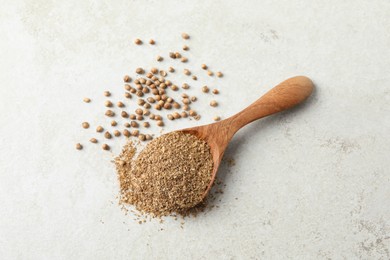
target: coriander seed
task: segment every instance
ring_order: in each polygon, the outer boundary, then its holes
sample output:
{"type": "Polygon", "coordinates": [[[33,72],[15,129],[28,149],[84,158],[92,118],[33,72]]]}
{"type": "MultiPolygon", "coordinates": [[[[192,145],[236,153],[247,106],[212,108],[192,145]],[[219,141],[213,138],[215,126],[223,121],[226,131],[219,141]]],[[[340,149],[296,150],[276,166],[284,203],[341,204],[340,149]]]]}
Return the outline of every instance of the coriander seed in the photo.
{"type": "Polygon", "coordinates": [[[213,100],[210,102],[210,106],[215,107],[218,105],[217,101],[213,100]]]}
{"type": "Polygon", "coordinates": [[[88,129],[90,125],[89,124],[88,122],[84,122],[83,121],[82,126],[84,129],[88,129]]]}
{"type": "Polygon", "coordinates": [[[115,115],[115,113],[111,110],[107,110],[105,113],[106,116],[110,117],[114,117],[115,115]]]}
{"type": "Polygon", "coordinates": [[[144,118],[142,115],[137,115],[137,120],[142,121],[144,118]]]}
{"type": "Polygon", "coordinates": [[[133,130],[132,132],[131,130],[131,135],[134,136],[138,136],[139,134],[139,130],[133,130]]]}
{"type": "Polygon", "coordinates": [[[181,113],[181,117],[186,118],[188,117],[188,114],[184,111],[182,112],[181,113]]]}
{"type": "Polygon", "coordinates": [[[99,141],[95,138],[91,138],[90,141],[92,143],[96,143],[99,141]]]}
{"type": "Polygon", "coordinates": [[[131,82],[131,77],[129,75],[125,75],[123,79],[125,83],[126,82],[131,82]]]}
{"type": "Polygon", "coordinates": [[[161,56],[157,56],[156,60],[160,62],[163,61],[163,57],[161,56]]]}
{"type": "Polygon", "coordinates": [[[218,77],[223,77],[223,73],[219,71],[216,73],[217,78],[218,77]]]}
{"type": "Polygon", "coordinates": [[[116,130],[113,132],[114,136],[119,137],[121,134],[122,133],[118,130],[116,130]]]}
{"type": "Polygon", "coordinates": [[[173,115],[174,119],[178,119],[182,117],[181,116],[178,112],[174,112],[173,115]]]}
{"type": "Polygon", "coordinates": [[[123,130],[123,134],[125,137],[129,137],[130,136],[130,132],[126,129],[123,130]]]}
{"type": "Polygon", "coordinates": [[[117,124],[118,123],[114,120],[112,121],[111,122],[111,126],[116,126],[117,124]]]}
{"type": "Polygon", "coordinates": [[[176,59],[176,57],[174,52],[169,52],[169,57],[173,59],[176,59]]]}
{"type": "Polygon", "coordinates": [[[192,116],[196,116],[197,115],[196,111],[192,110],[189,110],[189,115],[192,116]]]}
{"type": "Polygon", "coordinates": [[[209,70],[208,72],[207,70],[207,74],[210,76],[213,76],[215,74],[213,72],[209,70]]]}
{"type": "Polygon", "coordinates": [[[157,126],[161,126],[160,127],[164,126],[164,125],[163,121],[159,120],[157,122],[157,126]]]}
{"type": "Polygon", "coordinates": [[[149,134],[146,134],[145,136],[146,140],[152,140],[153,137],[149,134]]]}
{"type": "Polygon", "coordinates": [[[167,117],[169,120],[174,120],[174,118],[172,114],[168,114],[167,117]]]}
{"type": "Polygon", "coordinates": [[[142,115],[143,114],[143,110],[139,108],[135,110],[135,113],[138,115],[142,115]]]}
{"type": "Polygon", "coordinates": [[[192,96],[190,100],[193,102],[197,101],[197,98],[194,96],[192,96]]]}
{"type": "Polygon", "coordinates": [[[153,74],[157,74],[158,73],[158,69],[154,67],[152,68],[151,69],[151,73],[153,74]]]}
{"type": "Polygon", "coordinates": [[[139,38],[136,38],[134,41],[135,44],[140,45],[143,43],[139,38]]]}
{"type": "Polygon", "coordinates": [[[181,62],[186,63],[188,60],[188,58],[184,57],[182,57],[181,60],[181,62]]]}
{"type": "Polygon", "coordinates": [[[79,143],[76,144],[76,149],[78,150],[82,150],[83,148],[83,146],[79,143]]]}
{"type": "Polygon", "coordinates": [[[215,121],[220,121],[221,118],[218,116],[216,116],[212,119],[215,121]]]}
{"type": "Polygon", "coordinates": [[[107,107],[112,107],[113,105],[114,104],[110,101],[109,100],[105,101],[105,104],[103,104],[107,107]]]}
{"type": "Polygon", "coordinates": [[[150,127],[150,123],[148,122],[144,122],[143,125],[144,127],[149,128],[150,127]]]}
{"type": "Polygon", "coordinates": [[[192,79],[196,81],[197,80],[197,76],[193,75],[192,78],[192,79]]]}
{"type": "Polygon", "coordinates": [[[144,141],[145,141],[146,138],[144,134],[139,134],[138,136],[139,140],[144,141]]]}
{"type": "Polygon", "coordinates": [[[149,103],[155,103],[155,99],[152,97],[148,97],[147,100],[149,103]]]}
{"type": "Polygon", "coordinates": [[[136,119],[136,115],[134,114],[130,114],[129,117],[130,119],[135,120],[136,119]]]}
{"type": "Polygon", "coordinates": [[[214,94],[219,94],[219,90],[217,89],[213,89],[212,92],[214,94]]]}
{"type": "Polygon", "coordinates": [[[86,103],[90,103],[91,101],[91,99],[89,98],[85,98],[82,100],[86,103]]]}
{"type": "Polygon", "coordinates": [[[177,102],[173,102],[173,105],[172,106],[176,109],[178,109],[182,106],[177,102]]]}
{"type": "Polygon", "coordinates": [[[149,42],[149,44],[154,45],[155,43],[156,42],[152,39],[150,39],[149,42]]]}
{"type": "Polygon", "coordinates": [[[139,125],[136,121],[132,121],[130,122],[131,126],[131,127],[136,128],[140,127],[139,126],[139,125]]]}
{"type": "Polygon", "coordinates": [[[124,118],[128,118],[129,116],[127,112],[126,111],[122,111],[121,114],[122,117],[124,118]]]}
{"type": "Polygon", "coordinates": [[[101,126],[98,126],[96,129],[97,132],[103,132],[104,130],[105,129],[101,126]]]}
{"type": "Polygon", "coordinates": [[[209,90],[208,86],[203,86],[202,88],[202,92],[207,93],[209,92],[209,90]]]}
{"type": "Polygon", "coordinates": [[[183,71],[185,75],[188,75],[186,76],[190,75],[191,75],[191,74],[190,70],[186,69],[183,70],[185,71],[183,71]]]}
{"type": "Polygon", "coordinates": [[[104,91],[104,96],[109,97],[107,96],[111,96],[111,93],[108,91],[104,91]]]}
{"type": "Polygon", "coordinates": [[[179,89],[177,85],[172,85],[171,88],[171,90],[176,91],[179,89]]]}
{"type": "Polygon", "coordinates": [[[201,68],[205,70],[209,67],[205,64],[202,64],[201,67],[201,68]]]}
{"type": "Polygon", "coordinates": [[[111,136],[110,132],[106,131],[104,135],[105,138],[110,139],[112,138],[112,134],[111,136]]]}
{"type": "Polygon", "coordinates": [[[147,109],[151,108],[151,105],[148,103],[146,103],[142,106],[147,109]]]}
{"type": "Polygon", "coordinates": [[[121,108],[125,106],[123,102],[119,101],[118,103],[117,101],[117,106],[121,108]]]}
{"type": "Polygon", "coordinates": [[[186,51],[190,50],[188,49],[190,48],[186,45],[183,45],[182,49],[186,51]]]}
{"type": "Polygon", "coordinates": [[[144,72],[144,69],[139,67],[140,68],[137,68],[135,72],[138,74],[144,74],[145,70],[144,72]]]}
{"type": "Polygon", "coordinates": [[[187,83],[183,83],[182,88],[185,89],[189,89],[190,87],[187,83]]]}
{"type": "Polygon", "coordinates": [[[179,52],[175,52],[176,59],[177,58],[181,58],[182,57],[180,53],[179,52]]]}
{"type": "Polygon", "coordinates": [[[172,73],[176,70],[172,67],[169,67],[168,70],[168,71],[172,73]]]}
{"type": "Polygon", "coordinates": [[[124,126],[128,128],[131,126],[130,123],[126,122],[125,124],[124,122],[124,126]]]}
{"type": "Polygon", "coordinates": [[[110,146],[106,144],[103,144],[102,147],[103,150],[110,150],[110,146]]]}
{"type": "Polygon", "coordinates": [[[181,35],[183,39],[187,40],[191,37],[186,33],[182,33],[181,35]]]}

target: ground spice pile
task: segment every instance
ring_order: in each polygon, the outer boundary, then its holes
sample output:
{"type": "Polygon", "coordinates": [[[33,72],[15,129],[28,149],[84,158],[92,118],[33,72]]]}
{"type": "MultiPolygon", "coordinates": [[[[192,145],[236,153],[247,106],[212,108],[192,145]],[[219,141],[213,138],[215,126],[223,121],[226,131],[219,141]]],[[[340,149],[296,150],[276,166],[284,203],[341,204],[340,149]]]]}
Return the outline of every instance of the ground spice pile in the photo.
{"type": "Polygon", "coordinates": [[[210,148],[206,142],[190,134],[179,132],[171,132],[160,137],[150,142],[140,153],[135,159],[136,148],[130,142],[124,147],[122,152],[115,160],[118,176],[120,183],[120,201],[125,204],[129,204],[134,205],[137,210],[143,213],[147,213],[157,217],[169,215],[176,213],[182,213],[202,202],[203,196],[211,180],[211,176],[213,168],[213,162],[210,148]]]}

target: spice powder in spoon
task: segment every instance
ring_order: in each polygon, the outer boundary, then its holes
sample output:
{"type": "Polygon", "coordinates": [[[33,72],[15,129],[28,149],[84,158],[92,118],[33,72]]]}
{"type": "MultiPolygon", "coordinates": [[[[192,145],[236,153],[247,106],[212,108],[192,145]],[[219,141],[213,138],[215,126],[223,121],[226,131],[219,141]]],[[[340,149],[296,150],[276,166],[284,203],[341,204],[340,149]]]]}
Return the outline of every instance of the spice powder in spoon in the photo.
{"type": "Polygon", "coordinates": [[[183,212],[193,207],[202,202],[203,196],[211,180],[211,176],[213,168],[213,162],[210,148],[206,142],[190,134],[179,132],[171,132],[160,137],[150,142],[140,153],[135,159],[136,148],[130,142],[124,147],[122,152],[115,160],[117,170],[120,184],[121,201],[122,203],[134,205],[140,212],[147,213],[158,217],[183,212]]]}

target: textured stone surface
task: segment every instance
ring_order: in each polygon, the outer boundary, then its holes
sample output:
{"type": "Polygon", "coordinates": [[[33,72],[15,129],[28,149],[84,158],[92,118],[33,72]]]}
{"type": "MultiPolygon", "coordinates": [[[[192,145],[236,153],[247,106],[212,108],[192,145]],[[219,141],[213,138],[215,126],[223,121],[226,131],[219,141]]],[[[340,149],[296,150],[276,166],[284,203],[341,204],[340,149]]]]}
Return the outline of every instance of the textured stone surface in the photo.
{"type": "MultiPolygon", "coordinates": [[[[288,259],[390,259],[390,141],[389,137],[390,121],[390,1],[208,1],[67,1],[32,0],[28,1],[3,1],[0,10],[0,112],[0,199],[2,206],[0,217],[0,254],[2,259],[288,259]],[[111,161],[125,140],[112,144],[113,154],[87,143],[98,123],[105,123],[102,91],[108,89],[113,92],[113,100],[121,93],[121,77],[138,67],[155,65],[155,55],[181,48],[183,42],[179,34],[184,31],[191,34],[189,64],[209,64],[212,69],[223,71],[226,76],[220,81],[209,80],[208,85],[218,84],[220,91],[218,114],[225,117],[239,111],[274,85],[291,76],[303,74],[312,78],[317,87],[315,94],[306,104],[292,111],[256,122],[239,132],[229,147],[219,175],[227,185],[224,194],[219,195],[219,207],[195,219],[188,219],[182,229],[179,222],[168,220],[162,224],[155,222],[139,225],[117,207],[118,184],[111,161]],[[132,42],[136,36],[147,41],[151,36],[157,41],[156,47],[135,46],[132,42]],[[86,131],[79,124],[87,119],[92,127],[86,131]],[[84,144],[84,151],[76,151],[74,146],[78,141],[84,144]],[[82,103],[83,96],[93,98],[90,104],[82,103]],[[236,165],[229,167],[227,158],[235,158],[236,165]]],[[[196,108],[204,114],[200,122],[190,121],[191,125],[209,122],[218,113],[210,113],[210,107],[199,102],[196,108]]],[[[199,75],[198,83],[206,81],[200,69],[192,71],[199,75]]],[[[167,131],[185,126],[183,122],[167,127],[167,131]]]]}

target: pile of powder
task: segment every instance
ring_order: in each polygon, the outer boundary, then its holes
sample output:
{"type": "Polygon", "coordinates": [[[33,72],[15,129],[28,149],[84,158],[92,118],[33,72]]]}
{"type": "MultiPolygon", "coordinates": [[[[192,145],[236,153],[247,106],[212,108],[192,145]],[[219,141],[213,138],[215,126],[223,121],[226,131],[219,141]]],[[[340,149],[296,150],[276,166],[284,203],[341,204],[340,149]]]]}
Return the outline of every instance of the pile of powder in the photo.
{"type": "Polygon", "coordinates": [[[130,142],[124,147],[122,152],[115,160],[117,170],[119,175],[121,203],[134,205],[138,211],[150,214],[157,217],[169,215],[173,213],[181,213],[193,207],[202,202],[203,196],[211,180],[211,176],[213,168],[213,162],[210,148],[206,142],[190,134],[179,132],[171,132],[160,137],[150,142],[140,153],[135,159],[136,150],[130,142]]]}

